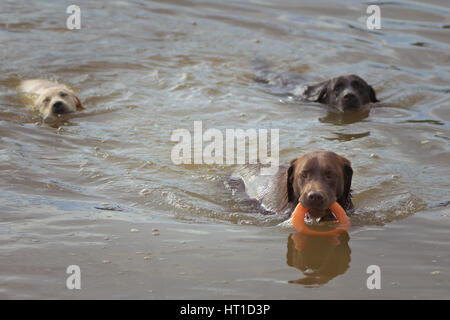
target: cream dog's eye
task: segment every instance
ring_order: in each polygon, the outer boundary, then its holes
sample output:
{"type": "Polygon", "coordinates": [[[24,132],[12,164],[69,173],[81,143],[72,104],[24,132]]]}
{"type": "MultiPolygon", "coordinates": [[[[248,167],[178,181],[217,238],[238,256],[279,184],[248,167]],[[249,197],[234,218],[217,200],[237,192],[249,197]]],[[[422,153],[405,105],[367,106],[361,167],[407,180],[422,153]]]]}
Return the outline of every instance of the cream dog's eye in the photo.
{"type": "Polygon", "coordinates": [[[67,93],[63,92],[59,92],[59,96],[62,98],[66,97],[67,95],[67,93]]]}
{"type": "Polygon", "coordinates": [[[50,97],[46,97],[43,101],[44,104],[48,104],[50,101],[51,100],[50,97]]]}

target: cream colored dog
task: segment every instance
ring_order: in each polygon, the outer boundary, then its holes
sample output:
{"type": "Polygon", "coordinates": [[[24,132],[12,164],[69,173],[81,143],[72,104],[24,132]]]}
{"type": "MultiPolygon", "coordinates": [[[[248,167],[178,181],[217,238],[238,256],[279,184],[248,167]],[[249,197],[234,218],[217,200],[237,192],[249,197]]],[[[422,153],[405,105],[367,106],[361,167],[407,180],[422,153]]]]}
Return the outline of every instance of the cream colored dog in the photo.
{"type": "Polygon", "coordinates": [[[65,114],[73,113],[84,109],[79,99],[73,91],[66,86],[58,83],[40,79],[35,79],[33,80],[28,80],[22,81],[18,88],[20,92],[27,94],[31,97],[34,103],[34,108],[40,112],[44,119],[51,118],[55,118],[65,114]]]}

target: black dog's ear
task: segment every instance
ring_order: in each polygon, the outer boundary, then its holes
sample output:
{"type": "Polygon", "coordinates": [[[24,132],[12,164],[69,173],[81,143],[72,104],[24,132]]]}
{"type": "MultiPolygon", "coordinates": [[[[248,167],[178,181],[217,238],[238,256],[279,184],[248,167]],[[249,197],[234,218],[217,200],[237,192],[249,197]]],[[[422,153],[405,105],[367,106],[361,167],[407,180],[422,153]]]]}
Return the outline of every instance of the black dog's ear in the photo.
{"type": "Polygon", "coordinates": [[[322,103],[326,104],[328,101],[328,86],[330,82],[329,80],[313,85],[307,86],[303,94],[305,99],[309,101],[322,103]]]}
{"type": "Polygon", "coordinates": [[[351,186],[353,171],[350,161],[344,158],[343,164],[344,184],[344,188],[342,197],[337,201],[341,204],[341,205],[344,209],[346,207],[350,204],[351,200],[351,186]]]}
{"type": "Polygon", "coordinates": [[[369,85],[369,94],[370,102],[379,102],[376,97],[376,95],[374,89],[372,88],[373,87],[369,85]]]}
{"type": "Polygon", "coordinates": [[[287,191],[288,201],[290,202],[294,202],[298,199],[295,199],[294,188],[293,189],[294,175],[296,160],[298,159],[294,159],[290,161],[290,165],[286,173],[287,179],[287,191]]]}

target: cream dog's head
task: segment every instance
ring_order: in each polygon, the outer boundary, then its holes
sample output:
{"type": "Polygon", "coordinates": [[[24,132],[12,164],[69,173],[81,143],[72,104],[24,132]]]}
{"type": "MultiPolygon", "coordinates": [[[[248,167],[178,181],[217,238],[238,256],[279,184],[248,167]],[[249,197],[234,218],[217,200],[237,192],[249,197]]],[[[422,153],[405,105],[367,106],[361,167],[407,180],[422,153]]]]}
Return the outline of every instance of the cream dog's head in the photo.
{"type": "Polygon", "coordinates": [[[46,89],[40,93],[35,106],[43,116],[45,118],[55,118],[62,115],[72,113],[78,111],[84,110],[83,106],[77,96],[70,90],[64,87],[52,87],[46,89]]]}

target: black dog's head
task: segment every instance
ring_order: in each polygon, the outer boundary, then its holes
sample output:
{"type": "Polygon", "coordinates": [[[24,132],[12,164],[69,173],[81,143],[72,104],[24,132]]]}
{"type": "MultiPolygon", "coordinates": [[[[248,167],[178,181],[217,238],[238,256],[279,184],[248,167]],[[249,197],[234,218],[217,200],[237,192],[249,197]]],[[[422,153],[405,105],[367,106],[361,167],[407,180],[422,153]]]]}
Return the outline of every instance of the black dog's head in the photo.
{"type": "Polygon", "coordinates": [[[303,94],[307,100],[326,104],[334,107],[343,112],[360,110],[369,103],[374,102],[378,102],[373,88],[357,75],[347,75],[334,78],[315,85],[307,86],[303,94]]]}

